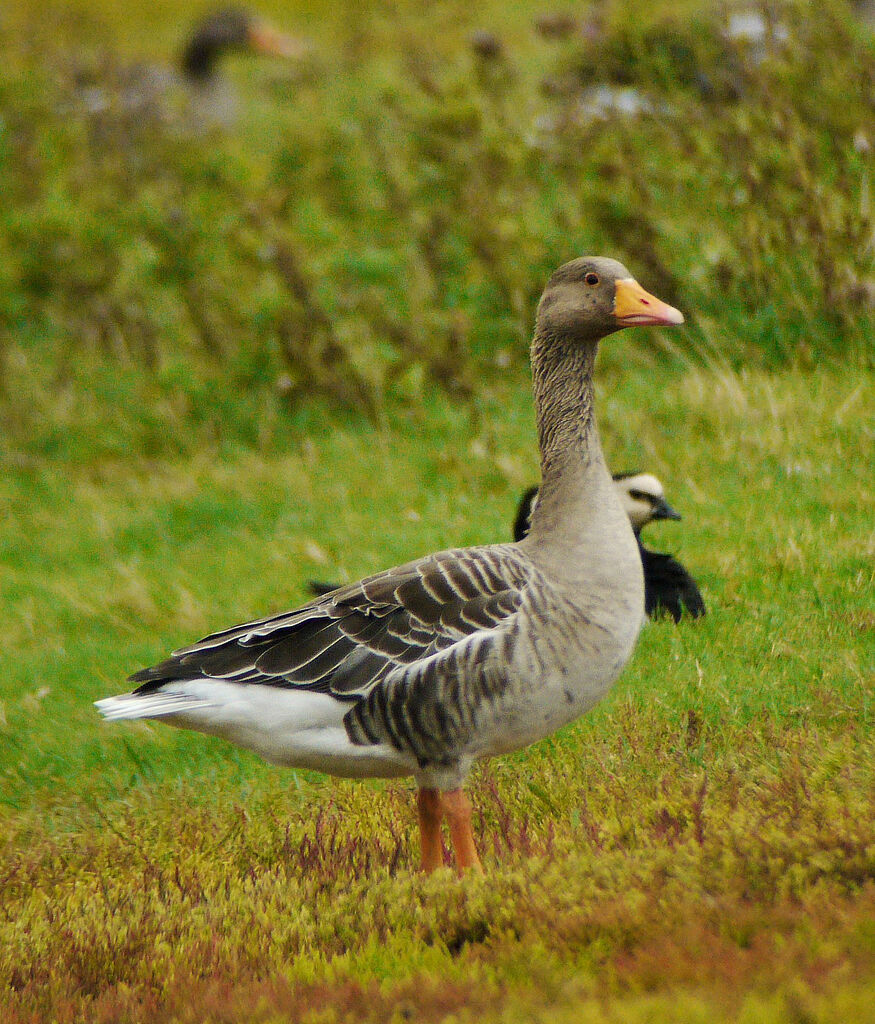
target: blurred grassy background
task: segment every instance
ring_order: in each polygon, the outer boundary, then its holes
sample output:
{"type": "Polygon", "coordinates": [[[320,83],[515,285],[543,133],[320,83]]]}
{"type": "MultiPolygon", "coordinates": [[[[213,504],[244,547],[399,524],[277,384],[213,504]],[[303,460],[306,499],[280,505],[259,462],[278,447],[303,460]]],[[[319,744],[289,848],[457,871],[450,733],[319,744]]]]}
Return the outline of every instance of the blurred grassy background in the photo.
{"type": "Polygon", "coordinates": [[[5,635],[0,701],[0,1016],[14,1024],[46,1020],[625,1020],[864,1020],[872,1004],[873,800],[873,301],[872,166],[875,40],[849,3],[739,5],[602,3],[557,9],[535,3],[263,4],[261,13],[313,42],[310,56],[293,64],[232,56],[220,70],[238,97],[234,122],[204,126],[183,87],[130,102],[143,68],[169,67],[202,4],[26,3],[0,13],[0,502],[0,577],[5,635]],[[550,269],[584,250],[620,256],[644,285],[686,312],[682,332],[628,331],[604,344],[598,376],[600,426],[611,467],[654,470],[686,520],[654,530],[651,546],[676,551],[701,583],[711,614],[699,622],[650,624],[626,675],[596,712],[548,742],[477,772],[472,782],[490,875],[485,883],[416,879],[414,821],[406,784],[352,784],[272,768],[220,742],[155,726],[102,727],[90,701],[123,688],[124,675],[199,634],[303,600],[308,577],[350,578],[435,548],[506,538],[516,498],[538,471],[526,356],[534,304],[550,269]]]}
{"type": "Polygon", "coordinates": [[[132,104],[130,87],[143,65],[171,63],[195,13],[168,2],[130,13],[112,3],[22,4],[6,14],[0,87],[0,168],[6,200],[0,213],[0,317],[3,323],[4,455],[54,454],[80,462],[133,449],[164,455],[226,440],[269,446],[318,398],[377,420],[398,406],[421,404],[434,382],[463,398],[497,380],[524,381],[531,311],[548,272],[570,254],[598,250],[623,258],[657,293],[690,312],[689,327],[654,354],[647,339],[629,340],[637,365],[869,365],[872,359],[873,252],[870,180],[875,68],[871,33],[845,3],[768,5],[758,16],[762,40],[741,36],[727,9],[698,4],[637,6],[618,2],[582,7],[576,28],[559,40],[534,30],[538,6],[364,2],[354,8],[266,5],[265,13],[313,42],[309,58],[290,64],[233,57],[221,69],[239,92],[238,119],[230,128],[199,127],[186,110],[184,90],[132,104]]]}

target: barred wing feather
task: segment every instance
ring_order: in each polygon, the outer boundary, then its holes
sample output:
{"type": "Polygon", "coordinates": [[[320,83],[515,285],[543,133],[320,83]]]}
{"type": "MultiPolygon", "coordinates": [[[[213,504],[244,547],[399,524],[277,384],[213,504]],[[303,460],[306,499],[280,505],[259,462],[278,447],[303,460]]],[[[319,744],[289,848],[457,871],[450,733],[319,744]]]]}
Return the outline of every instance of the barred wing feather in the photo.
{"type": "Polygon", "coordinates": [[[423,735],[434,725],[436,742],[464,728],[459,708],[475,706],[495,683],[485,686],[476,666],[497,627],[515,615],[530,571],[514,547],[507,544],[445,551],[381,573],[338,590],[295,611],[265,618],[215,633],[196,644],[174,652],[165,662],[130,676],[138,695],[148,694],[176,680],[211,678],[244,685],[261,685],[318,691],[355,706],[345,720],[351,738],[358,743],[390,742],[397,747],[421,751],[423,735]],[[414,742],[407,732],[418,734],[420,742],[414,742]],[[449,703],[449,712],[441,707],[444,697],[449,703]]]}

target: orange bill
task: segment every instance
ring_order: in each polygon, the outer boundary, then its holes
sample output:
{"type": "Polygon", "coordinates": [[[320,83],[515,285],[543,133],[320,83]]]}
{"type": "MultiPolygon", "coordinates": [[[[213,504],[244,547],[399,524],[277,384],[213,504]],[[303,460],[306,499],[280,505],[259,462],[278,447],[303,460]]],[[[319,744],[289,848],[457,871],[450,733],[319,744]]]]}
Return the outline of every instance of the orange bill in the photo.
{"type": "Polygon", "coordinates": [[[614,315],[622,326],[646,325],[661,326],[679,325],[684,322],[683,314],[678,310],[645,291],[633,278],[616,280],[615,290],[614,315]]]}
{"type": "Polygon", "coordinates": [[[248,30],[249,45],[255,52],[287,59],[296,59],[305,56],[310,48],[303,40],[282,33],[266,22],[255,21],[248,30]]]}

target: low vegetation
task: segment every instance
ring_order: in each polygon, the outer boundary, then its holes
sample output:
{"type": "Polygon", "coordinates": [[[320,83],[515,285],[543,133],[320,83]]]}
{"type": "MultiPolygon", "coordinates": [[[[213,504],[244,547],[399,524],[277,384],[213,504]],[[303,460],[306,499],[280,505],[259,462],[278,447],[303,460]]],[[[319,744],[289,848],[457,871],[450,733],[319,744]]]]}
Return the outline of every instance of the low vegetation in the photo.
{"type": "Polygon", "coordinates": [[[678,995],[691,1020],[864,1019],[872,990],[875,851],[871,831],[875,785],[871,745],[853,726],[836,733],[810,725],[762,732],[779,748],[771,757],[755,753],[743,731],[729,730],[717,741],[700,732],[694,710],[676,729],[621,700],[595,731],[579,730],[559,748],[481,773],[474,788],[487,844],[488,877],[457,880],[450,871],[429,880],[412,873],[412,794],[395,785],[377,792],[348,784],[230,804],[203,797],[191,782],[172,793],[138,792],[132,804],[72,838],[40,838],[7,862],[3,884],[3,945],[15,954],[3,966],[8,1022],[54,1019],[182,1021],[301,1020],[635,1020],[670,1011],[678,995]]]}

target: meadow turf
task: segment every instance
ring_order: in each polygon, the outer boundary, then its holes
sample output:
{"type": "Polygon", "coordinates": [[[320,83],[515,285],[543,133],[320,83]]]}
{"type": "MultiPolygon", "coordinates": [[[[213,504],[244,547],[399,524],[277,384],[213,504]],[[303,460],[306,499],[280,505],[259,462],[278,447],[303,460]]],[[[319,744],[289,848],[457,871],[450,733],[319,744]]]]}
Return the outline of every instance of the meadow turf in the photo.
{"type": "Polygon", "coordinates": [[[648,624],[632,663],[609,697],[588,717],[534,748],[476,770],[470,784],[488,874],[485,879],[419,878],[412,787],[406,783],[352,783],[273,768],[222,742],[143,723],[106,727],[90,701],[123,688],[124,674],[213,628],[299,602],[309,577],[351,577],[436,547],[505,538],[518,490],[536,473],[530,399],[524,384],[491,392],[477,427],[449,401],[436,399],[423,423],[401,418],[382,429],[331,425],[294,437],[282,455],[186,459],[148,467],[120,463],[60,474],[51,466],[31,467],[3,480],[7,654],[3,679],[3,871],[0,879],[0,966],[4,1020],[647,1020],[669,1011],[684,1020],[867,1020],[875,961],[875,759],[873,755],[871,479],[861,453],[875,426],[864,399],[872,374],[848,378],[840,370],[739,376],[700,370],[644,375],[611,369],[626,339],[618,335],[599,386],[602,430],[612,466],[645,465],[672,482],[670,494],[686,521],[653,531],[652,546],[675,551],[699,578],[710,610],[704,620],[648,624]]]}
{"type": "Polygon", "coordinates": [[[192,136],[169,121],[130,116],[112,91],[133,61],[167,61],[193,12],[176,0],[131,9],[108,0],[26,3],[4,13],[0,75],[0,559],[0,1020],[3,1024],[445,1022],[751,1022],[875,1022],[875,622],[873,268],[873,37],[838,0],[768,5],[787,37],[759,62],[721,33],[717,7],[703,3],[602,3],[604,33],[548,42],[531,30],[538,4],[266,2],[264,11],[314,40],[314,55],[298,68],[230,61],[244,116],[230,129],[192,136]],[[223,742],[145,722],[104,725],[91,702],[125,689],[125,676],[208,632],[305,601],[309,579],[351,579],[435,549],[507,539],[520,491],[538,478],[526,350],[536,298],[551,268],[586,249],[619,255],[644,286],[685,311],[681,331],[624,331],[603,344],[596,377],[600,431],[611,468],[655,471],[684,520],[650,528],[648,545],[675,553],[699,581],[709,612],[699,620],[649,622],[622,679],[590,715],[534,747],[476,768],[469,783],[486,877],[420,876],[412,782],[352,782],[273,767],[223,742]],[[653,103],[649,117],[587,119],[580,95],[616,70],[653,103]],[[498,63],[475,56],[468,44],[474,28],[495,29],[505,49],[498,63]],[[106,85],[106,107],[82,101],[106,85]]]}

